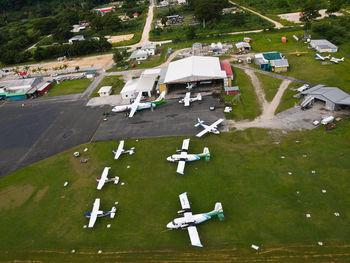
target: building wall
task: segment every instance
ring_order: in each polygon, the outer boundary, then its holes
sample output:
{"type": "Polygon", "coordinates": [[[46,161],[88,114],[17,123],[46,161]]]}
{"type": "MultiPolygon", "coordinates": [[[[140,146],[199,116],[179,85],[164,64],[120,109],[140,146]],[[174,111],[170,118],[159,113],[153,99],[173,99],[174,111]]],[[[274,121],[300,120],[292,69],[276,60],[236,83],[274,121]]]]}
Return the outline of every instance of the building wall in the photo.
{"type": "Polygon", "coordinates": [[[166,84],[160,84],[158,87],[158,88],[161,94],[164,90],[165,94],[167,94],[168,91],[167,88],[166,84]]]}
{"type": "Polygon", "coordinates": [[[287,72],[288,68],[286,67],[283,67],[279,68],[274,68],[274,72],[278,73],[283,72],[287,72]]]}
{"type": "Polygon", "coordinates": [[[119,93],[121,94],[123,100],[135,99],[136,98],[135,93],[135,91],[129,91],[127,92],[123,92],[119,93]]]}

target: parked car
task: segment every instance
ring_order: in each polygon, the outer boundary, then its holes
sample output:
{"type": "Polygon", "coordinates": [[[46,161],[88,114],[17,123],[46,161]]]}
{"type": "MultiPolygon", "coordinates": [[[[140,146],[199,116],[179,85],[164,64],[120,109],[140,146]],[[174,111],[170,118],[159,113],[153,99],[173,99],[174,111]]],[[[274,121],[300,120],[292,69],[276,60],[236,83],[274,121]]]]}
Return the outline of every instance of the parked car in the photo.
{"type": "Polygon", "coordinates": [[[216,107],[216,105],[215,104],[211,104],[209,108],[211,110],[209,111],[214,111],[216,107]]]}

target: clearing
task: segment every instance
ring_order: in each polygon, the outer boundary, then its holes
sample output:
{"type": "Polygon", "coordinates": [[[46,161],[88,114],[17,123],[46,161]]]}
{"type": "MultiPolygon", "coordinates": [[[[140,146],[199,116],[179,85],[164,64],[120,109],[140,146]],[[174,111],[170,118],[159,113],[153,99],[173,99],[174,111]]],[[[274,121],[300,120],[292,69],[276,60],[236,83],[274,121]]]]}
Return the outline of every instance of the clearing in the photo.
{"type": "Polygon", "coordinates": [[[45,96],[55,96],[71,94],[80,93],[84,92],[88,87],[90,85],[91,81],[90,79],[76,79],[78,80],[74,80],[64,81],[58,84],[56,83],[52,83],[52,87],[45,96]]]}
{"type": "Polygon", "coordinates": [[[134,36],[134,34],[125,34],[127,35],[122,35],[110,36],[108,39],[109,42],[113,44],[114,43],[116,43],[132,39],[134,36]]]}

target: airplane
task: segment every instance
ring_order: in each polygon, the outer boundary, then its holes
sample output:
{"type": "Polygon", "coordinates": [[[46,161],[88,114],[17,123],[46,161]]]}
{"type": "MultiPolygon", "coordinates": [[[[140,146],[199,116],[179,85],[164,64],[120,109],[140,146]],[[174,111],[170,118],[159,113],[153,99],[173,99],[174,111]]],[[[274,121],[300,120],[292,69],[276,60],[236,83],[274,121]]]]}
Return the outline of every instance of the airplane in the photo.
{"type": "Polygon", "coordinates": [[[331,57],[330,61],[335,63],[338,64],[340,62],[344,62],[344,57],[343,57],[340,59],[333,57],[331,57]]]}
{"type": "Polygon", "coordinates": [[[89,221],[88,228],[93,228],[93,227],[98,217],[103,217],[109,215],[110,215],[110,218],[114,218],[116,212],[116,208],[114,207],[112,207],[111,211],[103,211],[99,210],[100,203],[100,199],[98,198],[96,198],[94,204],[93,203],[93,208],[91,212],[83,214],[85,215],[85,217],[89,218],[89,221]]]}
{"type": "Polygon", "coordinates": [[[179,197],[181,204],[182,210],[176,212],[180,215],[183,215],[183,217],[177,218],[167,224],[167,228],[172,229],[187,229],[189,234],[192,246],[203,247],[200,240],[196,226],[197,225],[206,221],[218,215],[220,221],[224,220],[224,217],[222,205],[220,202],[217,202],[213,211],[206,213],[199,214],[193,215],[190,206],[187,196],[187,192],[185,192],[181,194],[180,193],[179,197]]]}
{"type": "Polygon", "coordinates": [[[165,92],[163,91],[158,98],[154,101],[150,102],[146,102],[142,103],[140,102],[142,95],[142,94],[140,91],[137,97],[132,104],[120,106],[115,106],[112,110],[112,112],[119,112],[130,111],[129,116],[129,118],[132,118],[134,115],[136,111],[140,111],[141,110],[154,108],[159,105],[165,103],[165,92]]]}
{"type": "Polygon", "coordinates": [[[172,154],[174,155],[168,157],[167,160],[171,162],[178,162],[177,170],[177,174],[178,173],[183,175],[184,173],[185,163],[188,162],[196,161],[202,158],[205,158],[206,162],[210,160],[210,153],[208,148],[204,147],[203,153],[199,154],[189,154],[187,153],[189,145],[190,139],[184,139],[183,142],[182,146],[182,150],[178,150],[176,151],[180,154],[172,154]]]}
{"type": "Polygon", "coordinates": [[[108,175],[109,169],[111,169],[111,167],[105,167],[101,176],[101,178],[96,178],[97,183],[98,181],[97,190],[101,190],[105,183],[112,182],[114,182],[114,184],[118,184],[119,180],[119,177],[117,176],[114,178],[110,178],[109,180],[108,175]]]}
{"type": "Polygon", "coordinates": [[[217,128],[217,126],[223,122],[225,120],[221,118],[212,124],[211,125],[207,125],[203,124],[204,122],[205,121],[201,121],[198,117],[198,122],[193,126],[197,127],[200,126],[205,129],[203,130],[195,136],[198,137],[200,137],[209,132],[212,133],[216,134],[220,134],[220,132],[217,128]]]}
{"type": "Polygon", "coordinates": [[[200,93],[197,94],[197,97],[195,97],[191,98],[190,95],[191,97],[191,92],[187,92],[185,96],[186,97],[182,99],[178,102],[180,103],[184,103],[184,106],[190,106],[190,103],[196,101],[201,101],[202,99],[202,97],[200,93]]]}
{"type": "Polygon", "coordinates": [[[130,148],[130,150],[124,150],[124,140],[120,141],[120,142],[117,150],[113,150],[113,152],[115,155],[114,159],[116,160],[121,156],[119,155],[124,154],[129,153],[130,155],[134,154],[134,151],[135,147],[130,148]]]}
{"type": "Polygon", "coordinates": [[[330,59],[330,55],[326,56],[323,57],[323,56],[317,53],[315,55],[316,60],[323,60],[323,61],[327,59],[330,59]]]}

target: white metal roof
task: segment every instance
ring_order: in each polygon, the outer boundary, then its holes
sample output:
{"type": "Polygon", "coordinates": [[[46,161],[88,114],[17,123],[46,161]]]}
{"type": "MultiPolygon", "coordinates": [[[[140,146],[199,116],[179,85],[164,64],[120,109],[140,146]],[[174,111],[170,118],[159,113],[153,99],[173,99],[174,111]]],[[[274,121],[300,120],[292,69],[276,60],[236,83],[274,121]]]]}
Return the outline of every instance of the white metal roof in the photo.
{"type": "Polygon", "coordinates": [[[121,93],[133,92],[137,90],[136,89],[138,83],[140,79],[138,78],[136,79],[134,79],[128,80],[121,91],[121,93]]]}
{"type": "Polygon", "coordinates": [[[315,95],[313,96],[319,95],[333,102],[334,103],[346,105],[350,105],[350,95],[342,90],[336,87],[326,87],[323,85],[318,85],[313,87],[302,92],[302,94],[307,95],[315,95]]]}
{"type": "Polygon", "coordinates": [[[146,51],[139,49],[134,51],[133,51],[130,57],[130,59],[135,59],[139,57],[142,57],[147,56],[148,58],[148,54],[147,51],[146,51]]]}
{"type": "Polygon", "coordinates": [[[146,75],[151,75],[155,74],[159,75],[161,71],[161,68],[155,68],[153,69],[147,69],[141,74],[146,75]]]}
{"type": "Polygon", "coordinates": [[[310,43],[311,44],[315,46],[320,46],[318,47],[324,48],[337,49],[337,46],[336,46],[327,40],[326,39],[322,39],[320,40],[311,40],[310,43]]]}
{"type": "Polygon", "coordinates": [[[99,93],[109,93],[111,91],[112,87],[113,86],[104,86],[100,88],[98,92],[99,93]]]}
{"type": "Polygon", "coordinates": [[[153,90],[154,85],[155,81],[158,76],[159,75],[141,75],[141,76],[137,85],[136,90],[139,92],[148,92],[153,90]]]}
{"type": "Polygon", "coordinates": [[[215,57],[193,56],[176,61],[170,63],[165,78],[165,83],[187,82],[191,82],[205,80],[218,79],[222,79],[227,77],[225,71],[221,70],[219,58],[215,57]]]}
{"type": "Polygon", "coordinates": [[[247,42],[239,42],[235,44],[236,46],[236,48],[244,48],[242,47],[247,48],[251,48],[250,44],[247,42]]]}

